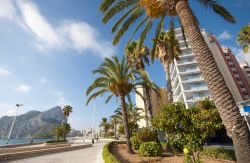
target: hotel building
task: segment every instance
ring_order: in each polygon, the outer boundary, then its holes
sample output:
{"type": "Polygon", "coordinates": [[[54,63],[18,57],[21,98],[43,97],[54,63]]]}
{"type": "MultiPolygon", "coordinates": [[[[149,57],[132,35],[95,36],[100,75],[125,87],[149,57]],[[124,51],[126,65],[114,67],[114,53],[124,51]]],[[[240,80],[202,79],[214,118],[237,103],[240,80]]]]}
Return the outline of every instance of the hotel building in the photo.
{"type": "MultiPolygon", "coordinates": [[[[184,102],[187,108],[191,106],[195,105],[196,101],[203,99],[207,97],[210,97],[210,93],[205,81],[199,68],[188,39],[186,39],[187,46],[186,46],[181,29],[175,29],[176,37],[179,41],[181,51],[180,60],[174,60],[174,64],[171,64],[170,69],[173,91],[173,96],[174,102],[180,101],[184,102]]],[[[203,37],[213,54],[215,60],[226,82],[236,101],[237,102],[243,101],[249,99],[250,92],[250,88],[246,78],[241,69],[236,59],[230,50],[231,49],[222,49],[222,48],[214,36],[209,35],[205,30],[201,30],[203,37]]]]}

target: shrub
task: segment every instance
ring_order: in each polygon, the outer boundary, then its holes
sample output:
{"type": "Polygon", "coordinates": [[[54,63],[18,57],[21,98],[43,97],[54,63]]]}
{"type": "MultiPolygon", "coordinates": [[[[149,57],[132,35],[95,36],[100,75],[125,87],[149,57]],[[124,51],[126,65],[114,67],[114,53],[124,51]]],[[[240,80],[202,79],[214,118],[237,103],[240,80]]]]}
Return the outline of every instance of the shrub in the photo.
{"type": "Polygon", "coordinates": [[[55,143],[64,142],[68,142],[68,140],[48,140],[50,141],[46,141],[46,143],[55,143]]]}
{"type": "Polygon", "coordinates": [[[105,163],[120,163],[120,161],[118,161],[116,157],[112,154],[111,155],[109,148],[110,150],[110,146],[115,142],[111,142],[107,144],[103,147],[103,150],[102,155],[105,163]]]}
{"type": "Polygon", "coordinates": [[[114,132],[108,132],[104,134],[105,139],[106,138],[110,138],[114,136],[114,132]]]}
{"type": "Polygon", "coordinates": [[[131,144],[133,149],[138,150],[140,146],[140,144],[137,136],[135,136],[137,135],[133,136],[130,138],[131,144]]]}
{"type": "Polygon", "coordinates": [[[139,130],[137,134],[136,134],[138,138],[138,142],[141,144],[145,142],[155,141],[157,140],[157,136],[154,131],[154,130],[147,128],[143,128],[139,130]]]}
{"type": "Polygon", "coordinates": [[[236,159],[235,155],[234,150],[230,150],[222,148],[212,147],[204,147],[204,148],[201,154],[204,156],[220,159],[231,160],[235,161],[236,159]]]}
{"type": "Polygon", "coordinates": [[[158,144],[155,142],[144,142],[146,143],[142,143],[140,146],[138,153],[140,156],[151,157],[161,156],[162,154],[162,149],[159,144],[158,144]]]}

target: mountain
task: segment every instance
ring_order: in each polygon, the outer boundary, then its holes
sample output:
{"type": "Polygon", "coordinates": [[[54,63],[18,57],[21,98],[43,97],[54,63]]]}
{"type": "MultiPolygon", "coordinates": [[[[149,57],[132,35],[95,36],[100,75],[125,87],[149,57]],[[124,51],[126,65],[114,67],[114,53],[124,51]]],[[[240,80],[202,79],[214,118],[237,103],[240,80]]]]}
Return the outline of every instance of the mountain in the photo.
{"type": "MultiPolygon", "coordinates": [[[[60,125],[65,118],[63,114],[62,109],[60,106],[58,106],[43,112],[37,111],[30,111],[25,114],[20,115],[16,117],[15,125],[14,126],[11,136],[11,138],[18,138],[39,137],[44,137],[48,136],[52,128],[57,125],[60,125]]],[[[7,138],[11,127],[12,122],[14,118],[13,116],[5,116],[1,118],[0,119],[0,138],[7,138]]]]}

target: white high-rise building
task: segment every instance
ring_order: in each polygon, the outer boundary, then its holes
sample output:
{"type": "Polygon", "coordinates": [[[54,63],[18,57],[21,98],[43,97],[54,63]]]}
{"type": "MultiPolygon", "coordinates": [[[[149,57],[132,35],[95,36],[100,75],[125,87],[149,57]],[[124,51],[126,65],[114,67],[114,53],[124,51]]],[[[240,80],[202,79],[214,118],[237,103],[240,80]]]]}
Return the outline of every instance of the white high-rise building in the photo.
{"type": "MultiPolygon", "coordinates": [[[[174,62],[170,67],[171,78],[172,84],[173,98],[174,102],[183,101],[188,109],[189,105],[190,106],[194,105],[197,100],[203,99],[210,96],[210,94],[207,86],[202,75],[201,71],[198,67],[197,62],[191,48],[188,40],[186,38],[187,44],[189,46],[186,46],[181,29],[179,28],[175,30],[176,38],[179,40],[180,46],[181,51],[180,60],[174,60],[174,62]]],[[[202,31],[203,35],[206,35],[205,31],[202,31]]]]}

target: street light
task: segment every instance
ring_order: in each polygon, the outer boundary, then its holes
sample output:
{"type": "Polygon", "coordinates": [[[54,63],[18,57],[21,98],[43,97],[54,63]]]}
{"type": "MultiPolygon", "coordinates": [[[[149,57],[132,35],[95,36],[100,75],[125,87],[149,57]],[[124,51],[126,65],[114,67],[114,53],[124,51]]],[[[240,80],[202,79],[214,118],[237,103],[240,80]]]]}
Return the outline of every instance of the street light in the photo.
{"type": "Polygon", "coordinates": [[[5,144],[8,144],[10,139],[11,135],[14,125],[18,112],[20,106],[25,106],[22,104],[16,104],[17,108],[16,113],[14,117],[14,119],[12,123],[10,131],[8,137],[7,143],[5,144]]]}

